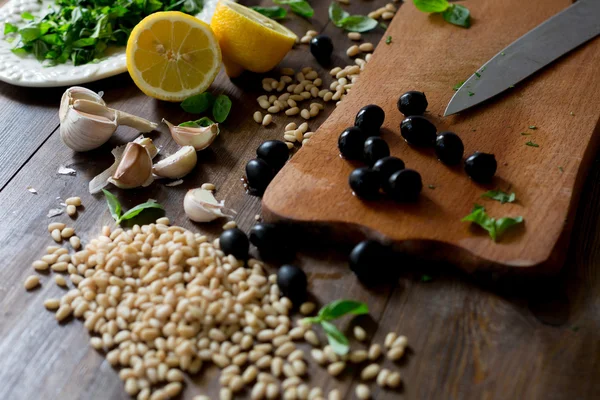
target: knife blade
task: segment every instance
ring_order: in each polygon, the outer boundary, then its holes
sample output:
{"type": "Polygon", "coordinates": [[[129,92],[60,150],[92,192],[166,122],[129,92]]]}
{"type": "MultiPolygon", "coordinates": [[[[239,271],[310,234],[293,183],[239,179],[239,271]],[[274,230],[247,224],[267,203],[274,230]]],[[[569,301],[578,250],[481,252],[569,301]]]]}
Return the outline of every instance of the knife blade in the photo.
{"type": "Polygon", "coordinates": [[[445,111],[444,116],[457,113],[485,101],[508,89],[565,54],[600,34],[600,0],[580,0],[544,22],[515,41],[497,54],[472,75],[458,90],[451,99],[445,111]]]}

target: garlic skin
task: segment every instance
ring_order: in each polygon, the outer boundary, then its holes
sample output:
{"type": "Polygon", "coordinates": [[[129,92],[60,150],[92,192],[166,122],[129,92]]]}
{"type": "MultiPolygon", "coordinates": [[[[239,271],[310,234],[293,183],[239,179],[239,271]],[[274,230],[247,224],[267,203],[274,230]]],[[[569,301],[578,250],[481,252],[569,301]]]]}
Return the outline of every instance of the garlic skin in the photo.
{"type": "Polygon", "coordinates": [[[134,142],[127,144],[122,157],[113,175],[108,181],[118,187],[124,189],[136,188],[142,186],[147,186],[153,182],[152,171],[152,159],[147,149],[143,146],[134,142]]]}
{"type": "Polygon", "coordinates": [[[179,179],[183,177],[193,170],[197,163],[197,157],[196,150],[191,146],[184,146],[174,154],[165,158],[154,165],[152,170],[155,175],[162,178],[179,179]]]}
{"type": "Polygon", "coordinates": [[[157,124],[133,115],[109,108],[101,97],[91,90],[80,87],[71,87],[63,94],[59,111],[60,124],[60,136],[64,143],[72,149],[79,152],[92,150],[99,147],[108,141],[120,124],[132,127],[142,132],[149,132],[157,128],[157,124]]]}
{"type": "MultiPolygon", "coordinates": [[[[233,215],[225,214],[223,211],[225,210],[223,201],[218,202],[210,191],[204,189],[198,188],[196,189],[188,190],[184,198],[184,210],[189,219],[196,222],[210,222],[221,217],[230,217],[233,215]]],[[[228,210],[232,213],[235,214],[232,210],[228,210]]]]}
{"type": "Polygon", "coordinates": [[[205,149],[211,145],[220,132],[218,124],[213,124],[207,127],[198,127],[200,128],[175,126],[168,121],[164,119],[162,121],[168,126],[171,134],[175,142],[182,146],[193,146],[198,151],[205,149]]]}

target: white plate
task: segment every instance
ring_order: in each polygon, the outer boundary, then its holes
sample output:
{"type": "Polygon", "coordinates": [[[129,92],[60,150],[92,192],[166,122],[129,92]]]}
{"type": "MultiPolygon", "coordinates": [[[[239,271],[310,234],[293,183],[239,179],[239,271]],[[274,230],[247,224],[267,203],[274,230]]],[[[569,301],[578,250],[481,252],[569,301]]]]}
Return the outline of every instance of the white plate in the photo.
{"type": "MultiPolygon", "coordinates": [[[[9,0],[0,10],[0,80],[14,85],[30,87],[55,87],[76,85],[94,81],[126,72],[126,63],[125,48],[115,48],[108,52],[107,57],[96,63],[74,66],[71,62],[51,67],[44,67],[34,56],[28,55],[23,57],[15,55],[11,50],[14,44],[4,40],[4,22],[9,22],[15,24],[22,24],[21,13],[28,12],[37,16],[41,15],[55,2],[51,0],[9,0]]],[[[195,16],[209,24],[218,0],[205,0],[203,11],[195,16]]]]}

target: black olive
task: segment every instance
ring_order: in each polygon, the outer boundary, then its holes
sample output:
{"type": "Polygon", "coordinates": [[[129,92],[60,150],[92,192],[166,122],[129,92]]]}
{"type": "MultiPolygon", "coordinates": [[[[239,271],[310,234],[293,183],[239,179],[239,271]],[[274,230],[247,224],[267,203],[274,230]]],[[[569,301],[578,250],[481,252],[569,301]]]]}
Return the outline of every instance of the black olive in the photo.
{"type": "Polygon", "coordinates": [[[379,131],[385,119],[385,113],[382,108],[376,105],[372,104],[361,108],[357,114],[355,118],[355,125],[363,130],[367,136],[375,136],[379,135],[379,131]]]}
{"type": "Polygon", "coordinates": [[[435,125],[425,118],[421,116],[410,116],[401,121],[401,134],[403,137],[409,144],[417,146],[433,146],[435,142],[437,129],[436,129],[435,125]]]}
{"type": "Polygon", "coordinates": [[[393,173],[405,169],[405,163],[400,159],[392,156],[388,156],[380,159],[375,163],[372,169],[379,174],[379,180],[382,188],[386,194],[389,190],[389,179],[393,173]]]}
{"type": "Polygon", "coordinates": [[[392,174],[388,183],[388,193],[393,200],[401,202],[408,202],[417,200],[423,186],[420,174],[416,171],[409,169],[405,169],[392,174]]]}
{"type": "Polygon", "coordinates": [[[451,132],[443,132],[437,136],[435,146],[435,151],[438,158],[442,163],[449,165],[454,165],[459,163],[462,159],[464,152],[464,146],[462,141],[459,136],[451,132]]]}
{"type": "Polygon", "coordinates": [[[365,283],[376,283],[384,281],[390,274],[390,269],[393,268],[392,261],[393,254],[390,248],[376,241],[370,240],[365,240],[356,245],[350,254],[349,259],[350,268],[356,275],[358,279],[365,283]]]}
{"type": "Polygon", "coordinates": [[[481,183],[485,183],[490,181],[494,175],[497,169],[497,162],[493,154],[479,152],[475,152],[465,160],[465,170],[468,176],[475,181],[481,183]]]}
{"type": "Polygon", "coordinates": [[[350,127],[343,131],[339,137],[338,142],[338,147],[342,156],[347,159],[352,160],[360,159],[362,157],[365,141],[367,137],[360,128],[356,127],[350,127]]]}
{"type": "Polygon", "coordinates": [[[294,253],[287,242],[285,232],[283,232],[283,228],[279,225],[267,223],[259,223],[251,228],[249,238],[251,243],[256,246],[261,257],[265,260],[282,260],[289,259],[294,253]]]}
{"type": "Polygon", "coordinates": [[[244,232],[237,228],[225,230],[221,235],[219,239],[220,249],[227,255],[232,254],[237,260],[244,260],[248,258],[249,244],[248,238],[244,232]]]}
{"type": "Polygon", "coordinates": [[[379,192],[380,185],[379,181],[379,177],[377,173],[371,169],[366,167],[363,167],[353,170],[349,177],[349,184],[351,188],[358,197],[367,200],[376,198],[379,192]]]}
{"type": "Polygon", "coordinates": [[[277,271],[277,284],[282,294],[290,299],[294,305],[297,305],[305,300],[307,289],[307,276],[303,270],[293,265],[284,265],[277,271]]]}
{"type": "Polygon", "coordinates": [[[246,165],[246,175],[248,184],[251,188],[256,190],[260,192],[264,192],[274,176],[274,171],[264,160],[260,159],[251,159],[246,165]]]}
{"type": "Polygon", "coordinates": [[[289,150],[287,146],[283,141],[275,140],[269,140],[262,143],[257,149],[256,153],[258,157],[266,162],[275,170],[280,170],[285,164],[288,160],[289,156],[289,150]]]}
{"type": "Polygon", "coordinates": [[[313,55],[319,63],[327,64],[330,60],[333,52],[333,43],[330,37],[326,35],[318,35],[310,41],[310,50],[313,55]]]}
{"type": "Polygon", "coordinates": [[[428,104],[425,94],[423,92],[415,91],[409,91],[400,96],[397,104],[398,110],[406,116],[421,115],[426,111],[428,104]]]}
{"type": "Polygon", "coordinates": [[[372,166],[377,161],[382,158],[386,157],[390,155],[390,150],[388,145],[386,141],[382,138],[375,136],[367,138],[364,144],[364,148],[363,159],[367,165],[372,166]]]}

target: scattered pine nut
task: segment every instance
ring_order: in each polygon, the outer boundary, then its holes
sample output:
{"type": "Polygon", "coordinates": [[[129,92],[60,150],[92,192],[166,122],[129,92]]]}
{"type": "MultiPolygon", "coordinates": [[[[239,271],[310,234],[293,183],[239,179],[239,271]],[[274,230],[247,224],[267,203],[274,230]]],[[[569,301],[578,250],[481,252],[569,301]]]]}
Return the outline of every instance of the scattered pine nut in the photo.
{"type": "Polygon", "coordinates": [[[48,232],[51,233],[55,230],[59,229],[58,230],[60,231],[66,227],[67,226],[63,223],[53,222],[55,223],[50,223],[48,226],[48,232]]]}
{"type": "Polygon", "coordinates": [[[72,310],[71,306],[67,304],[64,304],[60,306],[56,312],[55,317],[58,322],[62,321],[68,317],[71,314],[72,310]]]}
{"type": "Polygon", "coordinates": [[[310,36],[313,37],[318,35],[318,32],[314,30],[309,30],[306,32],[306,36],[310,36]]]}
{"type": "Polygon", "coordinates": [[[74,250],[76,250],[80,249],[81,245],[81,242],[79,237],[77,236],[71,236],[69,239],[69,243],[70,243],[74,250]]]}
{"type": "Polygon", "coordinates": [[[381,387],[385,387],[387,384],[387,380],[389,376],[391,371],[387,369],[383,368],[384,369],[381,369],[376,378],[376,383],[381,387]]]}
{"type": "Polygon", "coordinates": [[[52,298],[44,301],[44,305],[47,310],[57,310],[60,306],[60,300],[58,299],[52,298]]]}
{"type": "Polygon", "coordinates": [[[362,35],[358,32],[349,32],[348,34],[348,38],[355,41],[358,41],[362,39],[362,35]]]}
{"type": "Polygon", "coordinates": [[[55,275],[54,279],[56,284],[61,287],[67,287],[67,283],[65,279],[62,275],[55,275]]]}
{"type": "Polygon", "coordinates": [[[389,349],[390,348],[391,348],[394,342],[397,338],[398,337],[396,333],[394,332],[389,332],[386,336],[384,340],[384,346],[389,349]]]}
{"type": "Polygon", "coordinates": [[[368,43],[363,43],[358,46],[360,51],[365,52],[372,52],[374,49],[374,47],[372,43],[366,42],[368,43]]]}
{"type": "Polygon", "coordinates": [[[354,326],[353,331],[354,336],[357,340],[362,342],[363,341],[366,339],[366,333],[364,329],[362,327],[358,326],[354,326]]]}
{"type": "Polygon", "coordinates": [[[341,374],[345,368],[346,365],[344,361],[340,361],[330,364],[327,368],[327,370],[329,374],[333,376],[337,376],[341,374]]]}
{"type": "Polygon", "coordinates": [[[260,123],[262,122],[263,118],[263,116],[261,112],[260,111],[256,111],[253,115],[255,122],[260,123]]]}
{"type": "Polygon", "coordinates": [[[300,114],[302,118],[307,119],[307,120],[311,118],[310,111],[306,109],[302,109],[304,110],[301,110],[300,114]]]}
{"type": "Polygon", "coordinates": [[[374,379],[378,374],[380,370],[380,366],[377,364],[370,364],[361,371],[361,375],[360,376],[362,380],[366,381],[374,379]]]}
{"type": "Polygon", "coordinates": [[[72,206],[78,207],[82,205],[82,202],[80,197],[70,197],[65,200],[65,204],[70,205],[74,205],[72,206]]]}
{"type": "Polygon", "coordinates": [[[59,243],[63,241],[62,240],[61,231],[58,229],[54,229],[51,233],[52,238],[55,242],[59,243]]]}
{"type": "Polygon", "coordinates": [[[329,392],[328,399],[329,400],[342,400],[342,397],[340,391],[337,389],[333,389],[329,392]]]}
{"type": "Polygon", "coordinates": [[[295,71],[291,68],[282,68],[280,71],[281,74],[284,75],[289,76],[293,76],[295,73],[295,71]]]}
{"type": "Polygon", "coordinates": [[[296,123],[292,123],[294,122],[287,124],[285,127],[285,131],[291,131],[297,129],[297,127],[296,123]]]}
{"type": "Polygon", "coordinates": [[[65,239],[67,239],[74,235],[74,229],[70,227],[65,227],[61,232],[61,237],[65,239]]]}
{"type": "Polygon", "coordinates": [[[343,4],[348,5],[350,4],[350,0],[336,0],[340,3],[343,4]]]}
{"type": "Polygon", "coordinates": [[[396,388],[400,386],[402,379],[401,380],[401,375],[399,372],[395,371],[390,373],[387,378],[386,381],[387,386],[391,388],[396,388]]]}
{"type": "Polygon", "coordinates": [[[35,275],[31,275],[27,277],[24,283],[24,286],[27,291],[31,290],[35,288],[40,284],[39,277],[35,275]]]}
{"type": "Polygon", "coordinates": [[[356,364],[364,362],[368,358],[368,354],[366,350],[355,350],[350,353],[349,357],[349,361],[356,364]]]}
{"type": "Polygon", "coordinates": [[[235,221],[229,221],[223,225],[222,229],[224,230],[233,229],[237,227],[237,225],[235,221]]]}
{"type": "Polygon", "coordinates": [[[270,105],[269,101],[265,99],[261,99],[260,101],[259,99],[259,106],[264,109],[266,110],[267,109],[271,106],[270,105]]]}
{"type": "Polygon", "coordinates": [[[355,393],[357,398],[361,400],[368,400],[371,396],[370,390],[368,386],[364,384],[359,384],[356,386],[355,393]]]}
{"type": "Polygon", "coordinates": [[[388,351],[387,355],[388,359],[392,360],[393,361],[399,360],[404,355],[405,349],[406,348],[401,347],[397,346],[399,347],[393,347],[388,351]]]}
{"type": "Polygon", "coordinates": [[[310,80],[314,80],[318,78],[318,75],[317,71],[311,70],[311,71],[305,74],[305,79],[310,80]]]}
{"type": "Polygon", "coordinates": [[[308,36],[304,36],[300,39],[300,43],[305,44],[309,44],[312,39],[312,37],[308,36]]]}
{"type": "Polygon", "coordinates": [[[297,107],[293,107],[285,111],[285,114],[289,116],[297,115],[300,111],[301,110],[297,107]]]}
{"type": "MultiPolygon", "coordinates": [[[[296,141],[296,139],[295,135],[284,134],[284,140],[286,140],[289,144],[290,142],[292,143],[296,141]]],[[[291,150],[291,148],[288,144],[288,148],[290,148],[291,150]]],[[[293,148],[293,143],[292,146],[293,148]]]]}
{"type": "Polygon", "coordinates": [[[313,330],[309,330],[305,332],[304,337],[305,341],[314,346],[316,346],[315,347],[320,345],[320,342],[316,334],[313,330]]]}
{"type": "Polygon", "coordinates": [[[352,57],[353,57],[357,56],[360,50],[358,45],[352,45],[352,46],[348,48],[346,52],[347,56],[352,57]]]}
{"type": "Polygon", "coordinates": [[[395,12],[397,11],[397,7],[392,3],[387,3],[384,8],[389,11],[391,12],[395,12]]]}
{"type": "Polygon", "coordinates": [[[310,315],[315,310],[316,306],[314,303],[310,302],[304,302],[306,303],[302,303],[299,309],[300,313],[304,315],[310,315]]]}
{"type": "Polygon", "coordinates": [[[32,267],[37,271],[44,271],[48,270],[49,266],[50,265],[46,262],[41,260],[37,260],[32,263],[32,267]]]}
{"type": "Polygon", "coordinates": [[[77,214],[77,210],[75,206],[73,205],[67,205],[66,209],[67,215],[71,216],[75,216],[77,214]]]}
{"type": "Polygon", "coordinates": [[[365,62],[369,62],[371,60],[372,56],[372,54],[367,54],[365,57],[365,62]]]}
{"type": "Polygon", "coordinates": [[[63,272],[67,271],[68,262],[57,262],[51,266],[51,269],[56,272],[63,272]]]}
{"type": "Polygon", "coordinates": [[[368,358],[373,361],[378,359],[381,355],[382,352],[381,345],[375,343],[370,346],[370,347],[368,351],[368,358]]]}
{"type": "Polygon", "coordinates": [[[294,147],[293,144],[294,143],[289,142],[285,142],[285,143],[289,150],[290,150],[294,147]]]}
{"type": "Polygon", "coordinates": [[[401,336],[397,337],[392,344],[392,348],[396,347],[400,347],[404,348],[408,345],[408,341],[406,337],[407,336],[401,336]]]}
{"type": "Polygon", "coordinates": [[[280,112],[281,110],[279,106],[277,105],[275,105],[270,107],[266,110],[270,113],[271,113],[275,114],[280,112]]]}
{"type": "Polygon", "coordinates": [[[266,114],[263,119],[262,121],[262,125],[264,126],[268,126],[272,121],[272,115],[270,114],[266,114]]]}
{"type": "Polygon", "coordinates": [[[383,13],[382,14],[382,19],[385,20],[390,20],[394,18],[395,13],[387,11],[383,13]]]}

